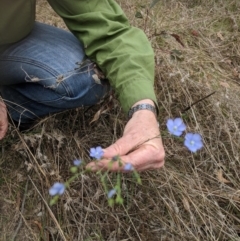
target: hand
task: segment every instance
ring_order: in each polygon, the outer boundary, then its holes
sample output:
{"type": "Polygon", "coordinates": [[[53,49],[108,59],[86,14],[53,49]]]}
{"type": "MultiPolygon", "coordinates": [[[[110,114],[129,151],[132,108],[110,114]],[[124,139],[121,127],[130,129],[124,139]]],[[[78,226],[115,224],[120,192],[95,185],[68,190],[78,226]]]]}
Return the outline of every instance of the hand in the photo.
{"type": "Polygon", "coordinates": [[[0,140],[3,139],[7,131],[8,127],[7,111],[6,105],[4,104],[5,103],[0,101],[0,140]]]}
{"type": "MultiPolygon", "coordinates": [[[[157,121],[155,115],[151,111],[147,110],[140,110],[135,112],[132,117],[127,124],[124,131],[123,136],[112,145],[105,149],[104,150],[104,155],[102,160],[96,162],[92,162],[87,165],[87,168],[89,168],[93,171],[104,170],[119,171],[123,171],[124,163],[131,163],[136,171],[141,171],[160,168],[164,165],[164,160],[165,154],[163,146],[157,121]],[[123,166],[119,167],[118,162],[111,161],[112,157],[116,156],[118,155],[123,162],[123,166]]],[[[154,104],[150,99],[149,102],[145,101],[138,102],[134,105],[141,103],[147,103],[154,104]]]]}

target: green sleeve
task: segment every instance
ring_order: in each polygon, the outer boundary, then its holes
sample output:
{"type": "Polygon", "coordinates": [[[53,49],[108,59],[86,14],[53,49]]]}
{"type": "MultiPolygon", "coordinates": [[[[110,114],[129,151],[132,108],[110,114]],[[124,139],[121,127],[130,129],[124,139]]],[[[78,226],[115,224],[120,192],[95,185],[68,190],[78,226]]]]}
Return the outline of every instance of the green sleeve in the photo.
{"type": "Polygon", "coordinates": [[[60,17],[61,16],[69,29],[83,44],[85,48],[86,54],[92,61],[96,62],[101,69],[105,74],[109,80],[111,85],[115,90],[124,112],[127,112],[133,104],[142,99],[150,99],[157,103],[154,91],[154,54],[150,44],[146,36],[140,29],[130,26],[127,19],[119,5],[113,0],[47,0],[60,17]]]}

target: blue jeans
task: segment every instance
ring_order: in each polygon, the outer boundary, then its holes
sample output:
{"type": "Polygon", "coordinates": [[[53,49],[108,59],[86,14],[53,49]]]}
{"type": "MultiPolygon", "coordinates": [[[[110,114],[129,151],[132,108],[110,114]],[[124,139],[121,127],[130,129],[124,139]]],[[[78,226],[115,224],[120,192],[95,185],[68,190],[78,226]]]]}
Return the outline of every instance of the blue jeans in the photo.
{"type": "Polygon", "coordinates": [[[39,23],[35,23],[33,31],[24,39],[16,43],[7,46],[0,54],[0,89],[1,95],[7,106],[12,119],[16,122],[28,123],[50,114],[73,108],[84,106],[90,106],[96,104],[110,89],[108,82],[95,64],[86,58],[83,46],[72,33],[54,27],[39,23]]]}

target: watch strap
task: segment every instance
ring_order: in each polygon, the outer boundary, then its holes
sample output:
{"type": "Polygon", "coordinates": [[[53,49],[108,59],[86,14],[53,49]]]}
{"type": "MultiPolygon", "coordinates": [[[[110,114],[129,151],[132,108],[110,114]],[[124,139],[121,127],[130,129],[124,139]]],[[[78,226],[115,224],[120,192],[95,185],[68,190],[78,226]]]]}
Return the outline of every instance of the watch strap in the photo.
{"type": "Polygon", "coordinates": [[[155,106],[151,105],[152,104],[142,103],[144,104],[139,104],[131,108],[128,113],[128,118],[131,119],[134,113],[140,110],[147,110],[152,111],[155,115],[156,117],[157,113],[155,106]]]}

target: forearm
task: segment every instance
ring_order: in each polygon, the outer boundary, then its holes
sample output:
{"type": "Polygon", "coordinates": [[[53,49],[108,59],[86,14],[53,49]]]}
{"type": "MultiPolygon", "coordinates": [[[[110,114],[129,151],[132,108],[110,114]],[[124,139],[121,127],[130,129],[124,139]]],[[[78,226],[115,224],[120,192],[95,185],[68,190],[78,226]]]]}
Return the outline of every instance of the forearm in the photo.
{"type": "Polygon", "coordinates": [[[126,17],[117,3],[113,0],[103,0],[77,1],[63,0],[59,1],[55,0],[48,0],[57,13],[62,17],[68,27],[83,44],[87,55],[98,64],[109,80],[111,85],[115,89],[124,111],[127,112],[131,106],[139,100],[150,99],[157,103],[153,87],[154,77],[154,54],[150,44],[144,33],[139,29],[131,27],[126,17]]]}

